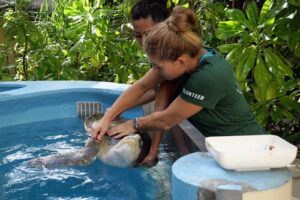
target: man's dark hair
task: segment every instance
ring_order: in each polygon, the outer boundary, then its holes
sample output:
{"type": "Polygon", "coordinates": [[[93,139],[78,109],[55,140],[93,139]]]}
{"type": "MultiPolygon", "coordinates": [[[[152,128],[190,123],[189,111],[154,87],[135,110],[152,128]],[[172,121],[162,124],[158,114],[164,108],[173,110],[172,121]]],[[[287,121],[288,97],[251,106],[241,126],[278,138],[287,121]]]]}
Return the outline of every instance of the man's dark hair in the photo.
{"type": "Polygon", "coordinates": [[[139,0],[134,6],[131,11],[131,19],[134,20],[138,20],[142,18],[145,19],[149,17],[153,18],[152,19],[155,23],[163,21],[169,16],[169,12],[167,8],[167,0],[159,0],[161,1],[155,0],[139,0]]]}

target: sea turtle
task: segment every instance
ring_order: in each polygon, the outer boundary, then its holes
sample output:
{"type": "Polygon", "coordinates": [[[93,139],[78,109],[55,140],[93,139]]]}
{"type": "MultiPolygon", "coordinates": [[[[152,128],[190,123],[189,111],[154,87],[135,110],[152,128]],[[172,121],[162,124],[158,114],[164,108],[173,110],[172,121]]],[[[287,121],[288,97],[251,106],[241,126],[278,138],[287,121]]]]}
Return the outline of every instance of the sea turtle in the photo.
{"type": "MultiPolygon", "coordinates": [[[[89,137],[84,148],[74,151],[62,154],[57,154],[33,159],[29,161],[30,166],[36,167],[40,167],[53,168],[65,166],[72,166],[89,165],[97,157],[103,162],[107,164],[119,167],[131,167],[135,166],[144,159],[148,152],[150,148],[151,139],[148,134],[140,133],[129,135],[120,139],[115,139],[108,136],[104,136],[102,140],[98,143],[90,137],[93,124],[104,116],[100,114],[94,114],[85,119],[84,126],[86,131],[89,137]]],[[[119,117],[114,120],[111,124],[111,126],[117,125],[125,120],[119,117]]]]}

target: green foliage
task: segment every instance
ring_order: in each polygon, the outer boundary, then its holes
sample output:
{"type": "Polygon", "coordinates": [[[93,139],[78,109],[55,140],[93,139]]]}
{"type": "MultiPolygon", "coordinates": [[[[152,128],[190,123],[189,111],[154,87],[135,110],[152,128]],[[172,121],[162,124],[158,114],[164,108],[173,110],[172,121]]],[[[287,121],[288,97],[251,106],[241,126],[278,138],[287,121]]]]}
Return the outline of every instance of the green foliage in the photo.
{"type": "Polygon", "coordinates": [[[193,5],[194,9],[196,12],[197,16],[200,21],[199,23],[201,27],[201,34],[205,43],[211,45],[209,46],[215,47],[222,43],[215,35],[215,31],[217,30],[218,26],[218,22],[224,19],[225,17],[225,11],[224,13],[225,6],[223,3],[219,2],[212,2],[208,0],[204,0],[202,1],[196,1],[193,5]]]}
{"type": "MultiPolygon", "coordinates": [[[[50,6],[46,4],[42,7],[40,11],[30,12],[28,10],[29,1],[21,0],[16,2],[16,10],[8,9],[3,16],[4,23],[3,27],[5,31],[7,41],[13,44],[16,57],[16,68],[17,72],[15,76],[16,80],[45,80],[72,79],[95,80],[111,81],[131,83],[143,75],[147,69],[147,64],[146,59],[131,35],[131,29],[128,23],[128,17],[124,11],[132,6],[127,3],[121,3],[116,7],[111,7],[106,4],[104,0],[96,0],[92,1],[84,0],[72,0],[66,1],[60,0],[54,1],[53,10],[49,10],[50,6]]],[[[3,61],[1,67],[5,68],[3,61]]]]}
{"type": "Polygon", "coordinates": [[[15,43],[15,54],[17,55],[18,59],[17,59],[20,64],[17,67],[20,73],[18,74],[21,80],[22,78],[28,79],[28,72],[27,55],[31,48],[36,48],[40,45],[38,44],[43,42],[42,38],[37,28],[31,20],[31,16],[25,10],[30,6],[30,1],[16,1],[15,10],[9,9],[5,12],[3,19],[4,21],[3,28],[5,32],[5,38],[11,43],[15,43]]]}
{"type": "Polygon", "coordinates": [[[0,80],[4,80],[6,81],[13,80],[13,78],[9,73],[10,69],[15,67],[13,66],[15,65],[9,65],[9,58],[11,51],[5,44],[0,44],[0,80]]]}
{"type": "Polygon", "coordinates": [[[283,47],[287,44],[290,55],[298,56],[300,36],[299,35],[299,7],[292,7],[285,1],[278,1],[275,3],[270,0],[266,0],[260,11],[258,9],[255,1],[249,1],[245,12],[237,9],[226,9],[225,12],[228,20],[219,22],[219,26],[216,32],[216,36],[222,40],[232,39],[232,42],[223,44],[218,47],[220,51],[227,54],[226,58],[234,67],[236,77],[246,95],[252,103],[253,109],[259,122],[265,126],[271,123],[280,123],[285,119],[290,121],[299,119],[299,115],[300,105],[299,101],[300,91],[299,77],[295,77],[293,69],[298,67],[291,63],[283,54],[283,47]]]}

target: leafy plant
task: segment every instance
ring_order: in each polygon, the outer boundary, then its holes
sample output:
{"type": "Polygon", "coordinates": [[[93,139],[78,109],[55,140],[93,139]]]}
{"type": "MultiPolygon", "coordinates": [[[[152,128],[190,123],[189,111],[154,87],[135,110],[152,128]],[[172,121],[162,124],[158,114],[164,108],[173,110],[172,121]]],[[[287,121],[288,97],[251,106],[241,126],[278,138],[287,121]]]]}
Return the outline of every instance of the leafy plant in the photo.
{"type": "Polygon", "coordinates": [[[5,51],[14,46],[16,72],[15,79],[20,80],[50,80],[67,79],[100,80],[130,83],[134,81],[143,75],[147,69],[147,63],[145,58],[138,45],[134,42],[128,22],[128,15],[131,4],[127,3],[119,2],[113,8],[109,6],[110,4],[103,0],[71,0],[67,1],[59,0],[55,1],[51,7],[47,3],[37,12],[32,12],[27,9],[31,2],[24,0],[20,0],[16,2],[15,9],[7,9],[3,16],[4,22],[4,29],[6,33],[7,39],[10,43],[10,47],[7,46],[5,51]]]}
{"type": "Polygon", "coordinates": [[[36,48],[39,44],[43,42],[42,38],[39,33],[39,32],[34,24],[31,20],[31,16],[26,11],[30,4],[30,1],[16,1],[15,10],[9,9],[5,12],[4,17],[4,21],[3,28],[5,32],[5,38],[11,43],[15,43],[15,51],[17,58],[18,56],[17,62],[21,65],[17,65],[17,67],[21,68],[19,75],[19,79],[28,79],[28,68],[29,68],[27,60],[28,58],[28,54],[31,48],[36,48]]]}
{"type": "Polygon", "coordinates": [[[224,11],[225,7],[224,3],[218,2],[212,2],[209,0],[205,0],[201,1],[194,1],[193,7],[196,13],[199,20],[199,24],[201,25],[201,34],[199,34],[203,39],[206,44],[208,44],[213,47],[217,47],[218,45],[223,44],[223,41],[222,41],[217,38],[216,39],[215,30],[216,32],[218,26],[218,22],[225,19],[225,13],[224,11]]]}
{"type": "Polygon", "coordinates": [[[220,21],[216,34],[219,39],[231,41],[229,43],[219,46],[220,51],[227,54],[226,58],[234,67],[236,77],[239,82],[242,89],[252,104],[258,121],[265,126],[271,123],[279,123],[285,119],[291,121],[298,118],[300,109],[299,96],[300,91],[299,86],[299,79],[294,75],[293,66],[282,54],[281,50],[288,40],[292,40],[294,45],[290,45],[290,50],[298,51],[297,41],[299,43],[299,37],[295,38],[294,32],[283,31],[284,25],[287,21],[294,22],[296,14],[293,9],[286,10],[289,5],[286,1],[276,1],[266,0],[261,10],[259,12],[255,1],[249,1],[245,12],[237,9],[226,9],[225,13],[228,18],[228,21],[220,21]]]}

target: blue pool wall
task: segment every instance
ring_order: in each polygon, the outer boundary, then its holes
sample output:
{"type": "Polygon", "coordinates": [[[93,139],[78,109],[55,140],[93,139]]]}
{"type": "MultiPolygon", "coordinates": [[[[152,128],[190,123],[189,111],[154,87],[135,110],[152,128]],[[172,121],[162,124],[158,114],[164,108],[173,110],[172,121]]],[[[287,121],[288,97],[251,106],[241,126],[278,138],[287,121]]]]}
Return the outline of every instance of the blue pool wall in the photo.
{"type": "MultiPolygon", "coordinates": [[[[129,85],[105,82],[83,81],[23,81],[21,82],[0,82],[0,134],[2,128],[9,127],[15,127],[22,124],[54,120],[60,121],[66,119],[78,120],[78,123],[81,123],[76,110],[76,103],[81,101],[98,102],[102,103],[104,111],[112,105],[113,103],[119,96],[129,85]]],[[[132,118],[143,115],[143,111],[142,107],[137,107],[122,114],[122,117],[128,118],[132,118]]]]}

